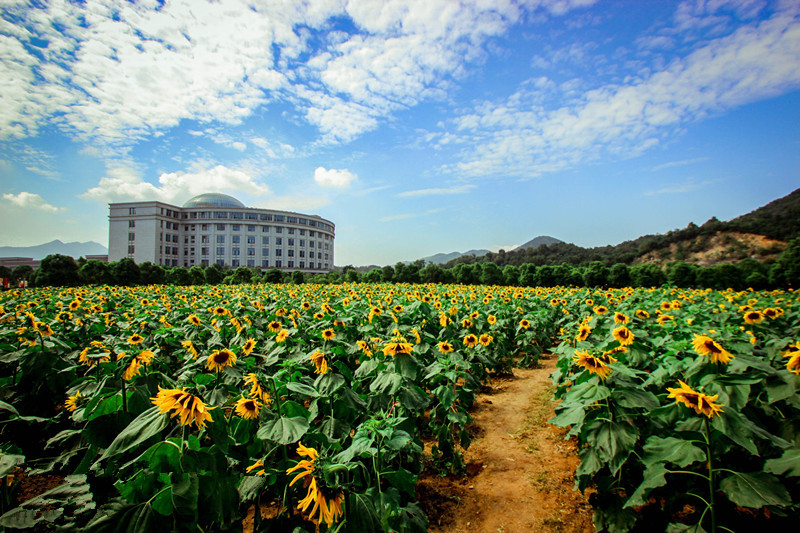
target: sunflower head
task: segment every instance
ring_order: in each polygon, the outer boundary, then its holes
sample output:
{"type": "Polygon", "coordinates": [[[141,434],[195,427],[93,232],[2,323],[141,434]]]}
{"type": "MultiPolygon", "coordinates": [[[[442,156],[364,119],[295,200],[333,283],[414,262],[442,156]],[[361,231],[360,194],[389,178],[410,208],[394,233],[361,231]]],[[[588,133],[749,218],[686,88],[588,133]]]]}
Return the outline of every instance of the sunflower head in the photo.
{"type": "Polygon", "coordinates": [[[237,356],[229,349],[225,348],[226,349],[215,350],[209,355],[206,364],[206,368],[209,370],[213,370],[216,372],[221,372],[225,367],[232,366],[236,363],[237,356]]]}
{"type": "Polygon", "coordinates": [[[242,418],[249,419],[257,418],[261,408],[260,402],[254,398],[246,398],[243,396],[236,402],[235,409],[236,414],[242,418]]]}

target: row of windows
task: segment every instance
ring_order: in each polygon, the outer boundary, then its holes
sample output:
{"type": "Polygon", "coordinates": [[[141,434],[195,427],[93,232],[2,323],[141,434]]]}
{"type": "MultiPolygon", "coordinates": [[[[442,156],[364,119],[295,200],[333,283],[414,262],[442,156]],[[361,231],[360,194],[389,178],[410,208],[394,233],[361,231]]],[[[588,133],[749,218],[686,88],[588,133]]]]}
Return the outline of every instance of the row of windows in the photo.
{"type": "Polygon", "coordinates": [[[310,227],[317,227],[333,231],[333,226],[320,221],[308,219],[301,217],[263,213],[259,214],[253,213],[216,211],[212,212],[197,212],[183,213],[182,219],[221,219],[244,220],[253,220],[283,222],[295,224],[306,225],[310,227]]]}

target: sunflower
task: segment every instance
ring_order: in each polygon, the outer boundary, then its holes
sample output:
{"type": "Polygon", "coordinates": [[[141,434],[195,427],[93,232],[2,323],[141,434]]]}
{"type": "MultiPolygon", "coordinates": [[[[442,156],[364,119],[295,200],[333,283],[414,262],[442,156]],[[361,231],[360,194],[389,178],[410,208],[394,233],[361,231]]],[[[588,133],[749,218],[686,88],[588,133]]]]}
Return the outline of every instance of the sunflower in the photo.
{"type": "Polygon", "coordinates": [[[369,347],[368,343],[362,340],[357,340],[356,343],[358,347],[358,349],[364,353],[369,357],[370,357],[374,354],[373,353],[369,347]]]}
{"type": "Polygon", "coordinates": [[[198,398],[182,389],[162,389],[159,385],[159,391],[156,397],[151,398],[153,404],[157,406],[161,412],[175,411],[170,415],[173,418],[180,415],[180,425],[189,425],[193,423],[200,429],[204,428],[206,421],[213,422],[210,412],[214,407],[209,408],[198,398]]]}
{"type": "Polygon", "coordinates": [[[661,301],[660,308],[663,311],[669,311],[673,309],[673,307],[672,302],[666,301],[662,302],[661,301]]]}
{"type": "Polygon", "coordinates": [[[612,373],[612,369],[607,365],[617,361],[607,353],[600,356],[595,356],[583,350],[576,350],[573,360],[578,365],[589,371],[590,373],[597,374],[600,378],[604,380],[612,373]]]}
{"type": "Polygon", "coordinates": [[[276,336],[276,343],[280,343],[284,342],[289,335],[289,331],[286,329],[281,329],[276,336]]]}
{"type": "Polygon", "coordinates": [[[488,324],[493,325],[496,323],[497,319],[497,317],[491,314],[490,313],[487,317],[487,320],[488,324]]]}
{"type": "Polygon", "coordinates": [[[632,344],[634,340],[635,336],[626,326],[621,326],[613,330],[612,334],[615,340],[616,340],[623,346],[627,346],[632,344]]]}
{"type": "Polygon", "coordinates": [[[255,475],[261,476],[265,475],[265,471],[263,462],[260,460],[257,461],[252,465],[246,468],[246,473],[248,474],[252,471],[260,468],[261,469],[257,471],[256,470],[255,475]]]}
{"type": "Polygon", "coordinates": [[[261,404],[257,399],[241,397],[236,403],[235,410],[236,414],[243,418],[248,419],[257,418],[261,408],[261,404]]]}
{"type": "MultiPolygon", "coordinates": [[[[124,372],[122,377],[125,381],[129,381],[139,373],[141,366],[148,366],[151,362],[155,354],[149,350],[145,350],[133,357],[129,365],[124,372]]],[[[118,354],[118,359],[122,358],[118,354]]]]}
{"type": "Polygon", "coordinates": [[[308,489],[306,497],[297,504],[297,508],[304,513],[312,506],[307,518],[318,525],[324,521],[329,528],[343,516],[342,504],[344,500],[344,493],[331,488],[326,485],[323,476],[319,475],[318,469],[319,455],[315,449],[306,447],[298,443],[298,455],[309,458],[301,460],[293,467],[286,470],[287,475],[299,471],[289,484],[290,487],[302,478],[311,478],[306,480],[308,489]]]}
{"type": "Polygon", "coordinates": [[[472,326],[472,322],[470,319],[466,318],[464,319],[463,319],[461,323],[463,328],[469,328],[472,326]]]}
{"type": "Polygon", "coordinates": [[[668,399],[675,399],[677,403],[682,403],[686,406],[695,410],[696,414],[703,414],[710,418],[718,415],[723,412],[722,406],[714,403],[718,399],[718,395],[710,396],[693,390],[684,382],[679,380],[680,388],[666,388],[669,392],[668,399]]]}
{"type": "Polygon", "coordinates": [[[187,321],[192,324],[198,326],[202,325],[202,323],[199,317],[195,314],[191,314],[187,317],[187,321]]]}
{"type": "Polygon", "coordinates": [[[74,311],[78,309],[79,306],[80,308],[81,302],[77,300],[73,300],[69,305],[69,309],[70,311],[74,311]]]}
{"type": "Polygon", "coordinates": [[[628,316],[624,314],[619,312],[615,312],[614,315],[614,322],[620,324],[625,324],[629,323],[629,318],[628,316]]]}
{"type": "Polygon", "coordinates": [[[64,406],[68,411],[73,412],[77,409],[77,405],[78,401],[82,396],[80,392],[76,390],[76,394],[73,396],[69,396],[65,402],[64,406]]]}
{"type": "Polygon", "coordinates": [[[674,319],[675,318],[671,315],[662,314],[657,320],[658,325],[663,325],[668,322],[674,319]]]}
{"type": "Polygon", "coordinates": [[[196,359],[198,357],[198,353],[191,340],[186,340],[181,343],[182,347],[186,350],[191,354],[192,354],[192,359],[196,359]]]}
{"type": "Polygon", "coordinates": [[[396,336],[384,346],[383,351],[384,355],[390,355],[394,357],[399,354],[411,354],[413,347],[410,343],[409,344],[403,336],[396,336]]]}
{"type": "Polygon", "coordinates": [[[84,348],[80,353],[78,361],[82,364],[91,367],[99,364],[108,362],[110,359],[110,352],[102,346],[102,344],[98,342],[99,346],[95,345],[96,341],[92,341],[89,347],[84,348]],[[97,348],[101,350],[105,350],[98,353],[94,353],[90,354],[89,351],[91,347],[97,348]]]}
{"type": "Polygon", "coordinates": [[[336,334],[333,329],[329,328],[330,329],[323,330],[321,334],[322,338],[326,341],[333,340],[331,339],[335,338],[336,334]]]}
{"type": "Polygon", "coordinates": [[[608,313],[608,308],[604,306],[600,305],[594,307],[593,310],[595,314],[602,315],[608,313]]]}
{"type": "Polygon", "coordinates": [[[282,324],[280,322],[276,321],[272,321],[268,323],[267,328],[270,332],[277,333],[282,328],[282,324]]]}
{"type": "Polygon", "coordinates": [[[214,350],[209,356],[205,367],[209,370],[215,370],[215,372],[219,372],[228,366],[233,366],[236,362],[237,357],[230,349],[222,349],[220,350],[214,350]]]}
{"type": "Polygon", "coordinates": [[[241,350],[245,356],[249,356],[251,352],[255,349],[257,342],[254,338],[248,338],[244,345],[242,345],[241,350]]]}
{"type": "Polygon", "coordinates": [[[692,344],[696,352],[702,356],[709,356],[711,362],[714,363],[720,362],[727,365],[734,356],[727,351],[718,343],[710,337],[705,335],[695,335],[692,344]]]}
{"type": "Polygon", "coordinates": [[[464,345],[468,348],[474,348],[478,343],[478,339],[476,335],[472,334],[468,334],[468,335],[464,337],[463,341],[464,345]]]}
{"type": "Polygon", "coordinates": [[[762,322],[765,318],[764,314],[760,311],[756,310],[745,312],[744,317],[744,322],[749,325],[754,324],[758,324],[762,322]]]}
{"type": "Polygon", "coordinates": [[[321,312],[315,312],[313,316],[316,320],[320,320],[324,318],[325,316],[325,314],[321,312]]]}
{"type": "Polygon", "coordinates": [[[479,343],[485,347],[489,347],[488,346],[493,340],[493,336],[492,336],[488,334],[481,334],[479,337],[479,343]]]}
{"type": "Polygon", "coordinates": [[[251,386],[249,393],[248,393],[251,398],[260,399],[265,405],[269,405],[271,402],[271,398],[269,393],[263,390],[255,373],[250,373],[244,376],[245,383],[251,386]]]}
{"type": "Polygon", "coordinates": [[[137,333],[132,334],[127,340],[128,343],[132,345],[136,345],[141,343],[144,339],[142,336],[137,333]]]}
{"type": "Polygon", "coordinates": [[[582,342],[589,338],[589,336],[592,332],[592,328],[590,328],[588,324],[584,322],[578,329],[578,333],[575,336],[575,340],[582,342]]]}
{"type": "Polygon", "coordinates": [[[228,310],[223,307],[219,306],[212,308],[212,313],[218,316],[225,316],[230,314],[228,310]]]}
{"type": "Polygon", "coordinates": [[[445,353],[449,353],[454,351],[454,348],[452,344],[446,341],[442,341],[437,344],[437,345],[440,352],[445,353]]]}
{"type": "Polygon", "coordinates": [[[789,358],[789,360],[786,364],[786,369],[790,372],[800,375],[800,342],[790,346],[788,350],[782,353],[784,358],[789,358]]]}
{"type": "Polygon", "coordinates": [[[328,369],[328,364],[322,351],[316,351],[310,355],[310,359],[315,367],[315,373],[323,375],[327,373],[328,369]]]}
{"type": "Polygon", "coordinates": [[[530,327],[530,321],[526,319],[522,319],[519,323],[519,326],[523,328],[524,329],[529,329],[530,327]]]}
{"type": "Polygon", "coordinates": [[[646,319],[650,317],[650,313],[646,311],[641,309],[637,309],[634,314],[637,318],[642,319],[646,319]]]}
{"type": "Polygon", "coordinates": [[[60,311],[56,316],[56,320],[60,322],[66,322],[71,321],[73,317],[72,313],[65,311],[60,311]]]}

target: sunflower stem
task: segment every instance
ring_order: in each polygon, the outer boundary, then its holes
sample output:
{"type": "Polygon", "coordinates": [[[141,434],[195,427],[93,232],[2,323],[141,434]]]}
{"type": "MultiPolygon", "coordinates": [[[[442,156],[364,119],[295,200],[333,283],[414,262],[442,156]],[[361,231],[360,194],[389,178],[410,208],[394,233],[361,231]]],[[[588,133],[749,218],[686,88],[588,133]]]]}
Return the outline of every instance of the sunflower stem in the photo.
{"type": "Polygon", "coordinates": [[[127,404],[126,383],[124,377],[121,381],[122,406],[123,412],[127,414],[127,404]]]}
{"type": "Polygon", "coordinates": [[[714,471],[712,461],[709,421],[707,417],[704,421],[706,446],[707,465],[709,473],[708,477],[709,495],[709,501],[708,505],[711,516],[711,533],[716,533],[715,497],[714,482],[714,471]]]}

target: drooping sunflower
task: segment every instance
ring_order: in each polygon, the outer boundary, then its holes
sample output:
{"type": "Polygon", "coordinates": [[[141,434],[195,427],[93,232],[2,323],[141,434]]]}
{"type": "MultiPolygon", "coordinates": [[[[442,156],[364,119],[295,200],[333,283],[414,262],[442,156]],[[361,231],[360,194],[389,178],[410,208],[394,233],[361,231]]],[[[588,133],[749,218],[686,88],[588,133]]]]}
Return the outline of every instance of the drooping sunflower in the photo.
{"type": "Polygon", "coordinates": [[[461,323],[462,327],[467,329],[471,327],[472,326],[472,322],[470,319],[466,318],[461,321],[461,323]]]}
{"type": "Polygon", "coordinates": [[[248,474],[254,470],[261,469],[256,471],[254,475],[262,476],[265,475],[265,471],[264,466],[262,460],[258,460],[253,464],[246,468],[246,473],[248,474]]]}
{"type": "Polygon", "coordinates": [[[401,336],[395,336],[384,346],[383,351],[384,355],[393,357],[399,354],[410,354],[413,350],[413,346],[411,343],[407,342],[405,338],[401,336]]]}
{"type": "Polygon", "coordinates": [[[186,341],[182,341],[181,346],[185,349],[192,355],[192,359],[196,359],[199,355],[191,340],[184,340],[186,341]]]}
{"type": "Polygon", "coordinates": [[[783,358],[787,358],[789,359],[786,364],[786,368],[791,372],[800,375],[800,342],[798,342],[793,345],[789,346],[789,349],[784,352],[782,352],[783,358]]]}
{"type": "Polygon", "coordinates": [[[171,415],[172,418],[179,416],[179,421],[181,425],[189,425],[194,423],[198,429],[204,428],[206,422],[213,422],[210,412],[215,407],[208,407],[197,397],[187,392],[185,388],[179,389],[162,389],[159,385],[159,391],[156,397],[151,398],[153,404],[157,406],[161,412],[165,412],[174,411],[171,415]]]}
{"type": "Polygon", "coordinates": [[[244,380],[246,384],[250,385],[250,390],[248,394],[252,398],[260,399],[265,405],[270,405],[271,399],[269,392],[263,390],[258,380],[258,376],[254,373],[250,373],[245,376],[244,380]]]}
{"type": "Polygon", "coordinates": [[[784,312],[783,309],[779,308],[773,308],[769,307],[771,308],[765,308],[763,312],[764,312],[764,315],[772,320],[779,318],[784,312]]]}
{"type": "Polygon", "coordinates": [[[576,341],[586,341],[592,330],[591,329],[588,324],[584,323],[579,326],[578,331],[576,335],[576,341]]]}
{"type": "Polygon", "coordinates": [[[591,373],[596,374],[602,379],[605,380],[612,373],[612,369],[608,365],[616,361],[617,360],[607,354],[603,354],[602,356],[595,356],[584,350],[576,350],[573,360],[577,365],[582,367],[591,373]]]}
{"type": "Polygon", "coordinates": [[[658,325],[663,325],[670,321],[674,319],[673,315],[661,314],[657,320],[658,325]]]}
{"type": "Polygon", "coordinates": [[[498,318],[494,315],[491,314],[487,316],[487,320],[488,324],[493,325],[496,323],[497,319],[498,318]]]}
{"type": "Polygon", "coordinates": [[[650,317],[650,315],[648,311],[640,309],[637,309],[634,314],[637,318],[642,319],[646,319],[650,317]]]}
{"type": "Polygon", "coordinates": [[[195,314],[191,314],[187,317],[187,321],[192,324],[198,326],[202,325],[202,322],[199,317],[195,314]]]}
{"type": "Polygon", "coordinates": [[[356,343],[358,347],[359,351],[361,351],[367,355],[370,358],[373,354],[372,350],[370,349],[369,344],[365,341],[361,340],[357,340],[356,343]]]}
{"type": "Polygon", "coordinates": [[[669,392],[668,399],[675,399],[677,403],[681,403],[690,408],[694,409],[697,414],[705,414],[709,419],[724,412],[722,406],[714,403],[718,399],[718,395],[711,396],[700,392],[695,391],[685,383],[679,380],[679,388],[666,388],[669,392]]]}
{"type": "Polygon", "coordinates": [[[77,405],[79,398],[83,397],[80,392],[81,391],[76,391],[76,394],[68,397],[64,404],[64,406],[68,411],[73,412],[77,409],[77,405]]]}
{"type": "Polygon", "coordinates": [[[705,335],[695,335],[692,343],[695,350],[700,356],[708,356],[713,364],[714,363],[720,362],[727,365],[734,356],[727,351],[718,343],[710,337],[705,335]]]}
{"type": "Polygon", "coordinates": [[[620,326],[612,331],[612,334],[615,340],[616,340],[623,346],[627,346],[632,344],[634,340],[635,336],[628,328],[624,326],[620,326]]]}
{"type": "Polygon", "coordinates": [[[270,332],[277,333],[282,328],[282,324],[280,322],[276,321],[272,321],[268,323],[267,327],[270,332]]]}
{"type": "Polygon", "coordinates": [[[595,306],[593,309],[594,313],[600,315],[604,315],[608,312],[608,308],[602,305],[598,305],[600,306],[595,306]]]}
{"type": "Polygon", "coordinates": [[[214,350],[208,357],[206,364],[206,368],[209,370],[213,370],[216,372],[222,372],[226,366],[233,366],[236,362],[237,357],[230,349],[225,348],[218,350],[214,350]]]}
{"type": "Polygon", "coordinates": [[[291,486],[301,479],[306,479],[308,490],[305,498],[297,504],[297,508],[305,514],[310,507],[307,518],[318,525],[324,521],[329,528],[343,516],[342,504],[344,500],[344,493],[340,491],[327,486],[324,476],[318,470],[319,455],[315,449],[306,447],[299,443],[297,453],[303,457],[309,458],[301,460],[293,467],[286,470],[287,475],[299,471],[289,484],[291,486]]]}
{"type": "Polygon", "coordinates": [[[281,329],[276,336],[276,341],[277,343],[281,343],[285,341],[288,338],[289,334],[289,330],[287,329],[281,329]]]}
{"type": "Polygon", "coordinates": [[[236,414],[241,417],[247,419],[252,419],[257,418],[261,408],[260,402],[254,398],[246,398],[243,396],[236,402],[235,409],[236,414]]]}
{"type": "Polygon", "coordinates": [[[316,351],[310,355],[310,359],[315,367],[315,373],[323,375],[327,373],[328,369],[328,365],[323,352],[319,351],[316,351]]]}
{"type": "Polygon", "coordinates": [[[127,340],[128,344],[135,345],[140,344],[144,339],[142,336],[137,333],[132,334],[127,340]]]}
{"type": "Polygon", "coordinates": [[[122,377],[125,381],[129,381],[134,377],[139,374],[139,371],[142,366],[148,366],[151,362],[155,354],[149,350],[145,350],[133,357],[129,365],[124,372],[122,377]]]}

